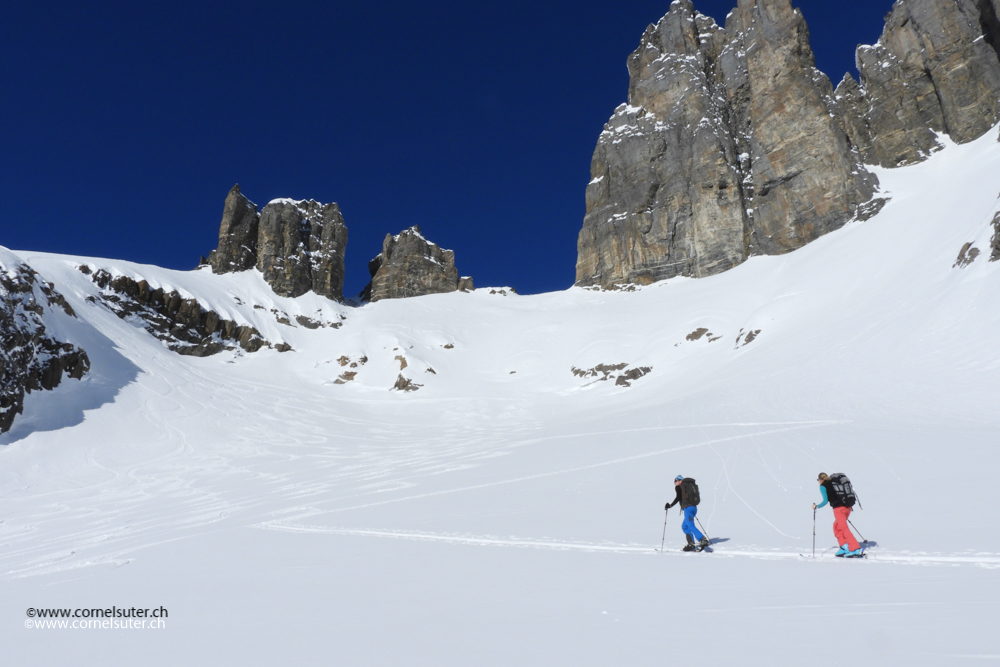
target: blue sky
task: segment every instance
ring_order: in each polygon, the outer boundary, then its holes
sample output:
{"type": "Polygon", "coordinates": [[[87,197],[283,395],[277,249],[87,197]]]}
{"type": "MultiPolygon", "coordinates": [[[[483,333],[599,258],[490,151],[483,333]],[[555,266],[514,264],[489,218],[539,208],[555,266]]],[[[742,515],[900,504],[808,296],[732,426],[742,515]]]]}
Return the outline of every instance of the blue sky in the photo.
{"type": "MultiPolygon", "coordinates": [[[[367,261],[380,251],[382,237],[418,223],[429,239],[455,251],[458,268],[481,285],[510,285],[527,294],[571,286],[591,155],[602,126],[627,93],[626,59],[647,25],[667,13],[669,1],[510,2],[305,2],[263,3],[9,2],[0,7],[0,196],[0,246],[117,258],[188,270],[215,246],[224,197],[234,182],[259,206],[278,196],[339,202],[349,229],[345,294],[357,294],[368,280],[367,261]]],[[[891,0],[797,1],[809,24],[818,66],[836,82],[853,66],[855,45],[877,40],[891,0]]],[[[695,7],[722,22],[736,0],[704,0],[695,7]]]]}

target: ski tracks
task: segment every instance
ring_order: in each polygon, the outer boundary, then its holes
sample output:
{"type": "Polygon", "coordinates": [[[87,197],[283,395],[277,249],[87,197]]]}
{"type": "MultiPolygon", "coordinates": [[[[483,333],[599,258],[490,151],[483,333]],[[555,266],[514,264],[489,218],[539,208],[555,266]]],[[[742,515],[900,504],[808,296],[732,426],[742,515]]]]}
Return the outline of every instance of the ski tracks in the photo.
{"type": "MultiPolygon", "coordinates": [[[[555,551],[569,551],[634,555],[668,555],[687,558],[695,555],[676,550],[659,552],[655,545],[575,542],[543,538],[537,539],[508,536],[439,533],[408,530],[364,529],[308,525],[279,520],[256,524],[254,528],[291,533],[331,535],[353,537],[390,539],[442,543],[461,546],[500,547],[555,551]]],[[[899,564],[948,566],[969,565],[1000,569],[1000,554],[916,554],[880,552],[861,562],[872,564],[899,564]]],[[[794,551],[737,549],[713,546],[715,558],[748,558],[768,560],[788,560],[821,564],[846,563],[853,562],[832,557],[808,558],[794,551]]]]}

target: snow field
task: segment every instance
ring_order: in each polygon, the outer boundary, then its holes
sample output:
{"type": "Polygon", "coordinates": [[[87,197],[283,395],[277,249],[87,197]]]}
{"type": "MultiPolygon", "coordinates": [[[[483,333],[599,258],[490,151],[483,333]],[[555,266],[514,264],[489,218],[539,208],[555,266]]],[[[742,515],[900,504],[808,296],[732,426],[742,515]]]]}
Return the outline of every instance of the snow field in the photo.
{"type": "Polygon", "coordinates": [[[569,291],[544,295],[447,294],[347,308],[310,294],[293,300],[274,296],[255,272],[231,276],[178,272],[109,260],[17,253],[65,295],[81,318],[59,320],[60,332],[91,354],[92,375],[31,397],[0,453],[0,634],[14,664],[112,664],[140,654],[143,664],[600,665],[695,659],[712,664],[960,664],[999,659],[1000,549],[995,503],[1000,387],[1000,263],[988,263],[989,223],[1000,208],[1000,146],[991,133],[974,143],[946,148],[921,165],[878,173],[890,202],[876,218],[846,227],[786,256],[755,258],[725,274],[702,280],[673,280],[633,292],[569,291]],[[184,358],[86,298],[98,290],[76,267],[82,262],[179,290],[295,351],[184,358]],[[25,608],[112,606],[168,607],[169,626],[154,633],[24,629],[25,608]],[[817,560],[810,559],[818,471],[848,473],[865,505],[851,520],[876,545],[865,562],[834,560],[830,509],[817,513],[817,560]],[[672,477],[695,476],[703,492],[699,518],[717,543],[714,554],[683,554],[677,510],[667,516],[667,553],[657,554],[672,477]],[[575,376],[570,369],[622,363],[653,370],[627,387],[575,376]],[[344,323],[315,330],[278,324],[271,309],[344,323]],[[952,266],[967,241],[984,253],[965,269],[952,266]],[[409,393],[388,391],[400,374],[424,386],[409,393]],[[344,356],[357,365],[355,379],[338,385],[344,356]]]}

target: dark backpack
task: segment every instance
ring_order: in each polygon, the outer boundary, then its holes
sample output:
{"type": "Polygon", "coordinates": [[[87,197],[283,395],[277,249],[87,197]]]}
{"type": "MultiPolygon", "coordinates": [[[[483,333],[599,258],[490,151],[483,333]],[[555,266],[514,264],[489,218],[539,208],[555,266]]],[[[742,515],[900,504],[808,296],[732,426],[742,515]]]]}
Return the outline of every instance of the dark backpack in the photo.
{"type": "Polygon", "coordinates": [[[851,483],[848,477],[842,473],[835,473],[829,476],[829,485],[828,489],[832,491],[833,497],[829,499],[832,505],[839,506],[853,507],[857,500],[851,483]]]}
{"type": "Polygon", "coordinates": [[[700,496],[698,486],[693,478],[684,478],[681,483],[681,504],[683,507],[696,506],[700,503],[700,496]]]}

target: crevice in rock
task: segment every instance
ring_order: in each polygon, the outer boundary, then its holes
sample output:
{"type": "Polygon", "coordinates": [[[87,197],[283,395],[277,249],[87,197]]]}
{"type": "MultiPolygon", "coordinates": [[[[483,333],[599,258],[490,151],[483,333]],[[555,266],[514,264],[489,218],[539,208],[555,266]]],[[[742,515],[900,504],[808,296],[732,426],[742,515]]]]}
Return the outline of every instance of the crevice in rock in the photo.
{"type": "Polygon", "coordinates": [[[759,195],[763,197],[768,195],[773,189],[779,186],[790,182],[803,173],[802,170],[796,170],[784,176],[774,179],[768,181],[763,184],[760,189],[759,195]]]}
{"type": "Polygon", "coordinates": [[[991,46],[996,54],[1000,63],[1000,18],[996,14],[993,6],[990,0],[977,0],[978,8],[980,13],[979,20],[984,36],[984,41],[991,46]]]}
{"type": "Polygon", "coordinates": [[[945,134],[952,136],[952,132],[949,126],[948,120],[946,112],[947,108],[942,98],[939,90],[930,70],[925,67],[923,71],[929,82],[936,98],[940,111],[941,111],[942,129],[945,134]]]}

